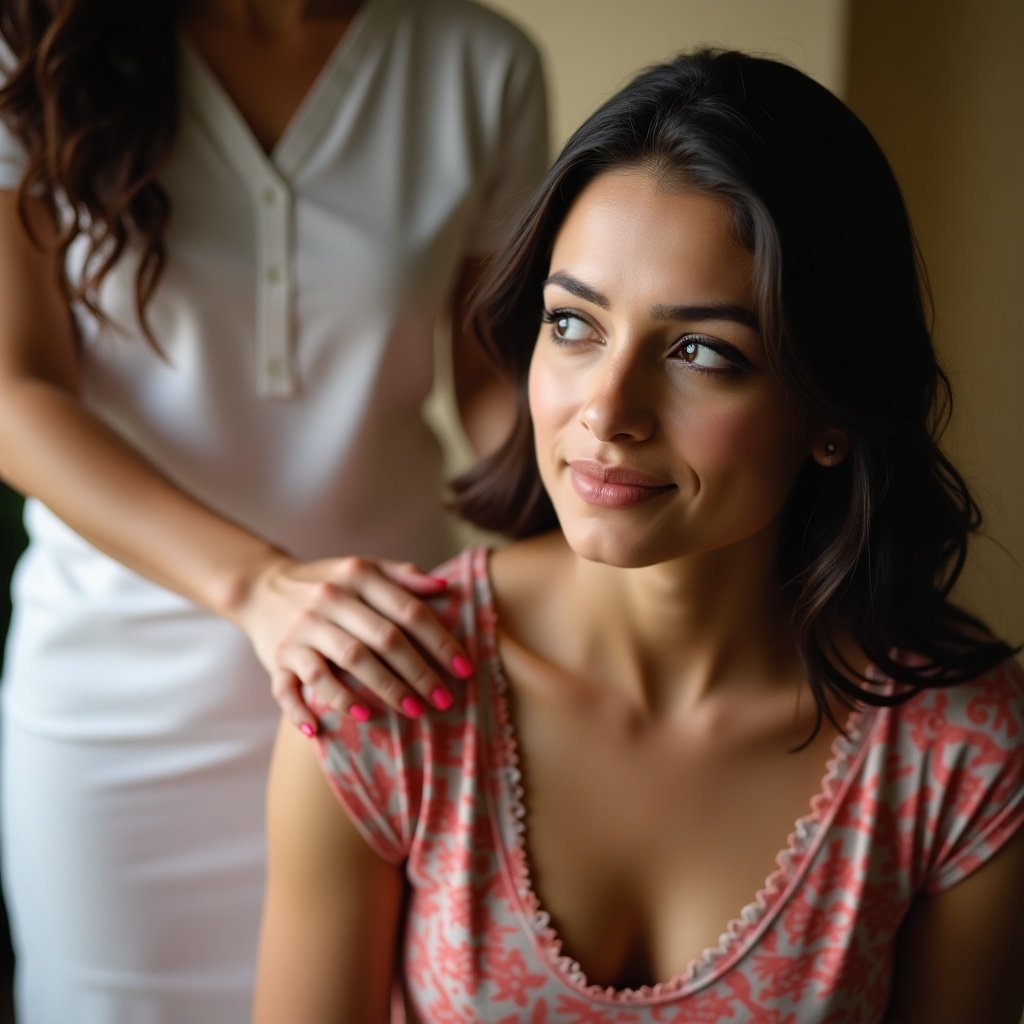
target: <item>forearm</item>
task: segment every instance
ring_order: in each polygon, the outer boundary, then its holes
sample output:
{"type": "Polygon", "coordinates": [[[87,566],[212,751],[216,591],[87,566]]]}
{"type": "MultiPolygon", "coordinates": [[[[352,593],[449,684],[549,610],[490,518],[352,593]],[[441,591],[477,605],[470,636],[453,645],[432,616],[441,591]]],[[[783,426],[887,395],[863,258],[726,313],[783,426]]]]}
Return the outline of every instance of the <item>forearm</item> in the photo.
{"type": "Polygon", "coordinates": [[[281,555],[273,546],[202,505],[169,480],[79,402],[75,395],[44,380],[25,377],[0,385],[0,473],[15,490],[37,498],[93,545],[137,572],[229,618],[242,606],[253,581],[281,555]]]}
{"type": "Polygon", "coordinates": [[[339,670],[356,679],[387,704],[414,717],[429,705],[444,709],[451,704],[445,669],[463,677],[472,670],[461,646],[414,595],[434,594],[445,585],[407,564],[339,556],[303,563],[201,504],[168,479],[79,402],[70,389],[33,376],[0,376],[0,474],[17,490],[40,499],[76,532],[124,565],[220,614],[243,629],[268,673],[273,694],[295,725],[315,732],[317,720],[306,704],[305,688],[317,691],[320,700],[345,711],[355,696],[338,676],[339,670]]]}

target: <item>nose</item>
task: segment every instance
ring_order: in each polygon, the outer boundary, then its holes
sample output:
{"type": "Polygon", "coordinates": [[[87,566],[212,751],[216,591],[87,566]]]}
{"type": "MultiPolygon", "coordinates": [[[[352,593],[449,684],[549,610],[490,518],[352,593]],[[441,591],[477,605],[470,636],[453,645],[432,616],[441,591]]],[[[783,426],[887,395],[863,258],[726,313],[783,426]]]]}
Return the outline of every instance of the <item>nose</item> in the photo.
{"type": "Polygon", "coordinates": [[[580,412],[581,423],[598,440],[604,442],[617,441],[621,442],[646,440],[654,433],[657,420],[655,413],[656,383],[637,360],[621,358],[603,363],[600,368],[596,368],[594,378],[580,412]]]}

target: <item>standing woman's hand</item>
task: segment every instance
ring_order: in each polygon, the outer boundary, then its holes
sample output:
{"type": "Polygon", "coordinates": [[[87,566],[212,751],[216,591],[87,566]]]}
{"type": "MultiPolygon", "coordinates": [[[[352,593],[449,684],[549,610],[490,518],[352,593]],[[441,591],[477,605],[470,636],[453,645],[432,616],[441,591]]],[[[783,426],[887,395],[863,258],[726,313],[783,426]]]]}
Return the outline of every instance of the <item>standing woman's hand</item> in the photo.
{"type": "Polygon", "coordinates": [[[23,231],[16,194],[0,191],[0,440],[0,475],[20,493],[37,497],[87,541],[127,567],[233,621],[245,631],[271,676],[275,696],[293,723],[308,734],[318,727],[302,693],[364,719],[373,709],[347,689],[341,678],[345,672],[383,702],[410,716],[451,703],[450,679],[469,676],[473,669],[463,650],[419,598],[442,592],[445,585],[404,563],[345,558],[300,563],[206,506],[177,486],[79,399],[79,348],[66,300],[57,283],[53,242],[58,231],[45,200],[29,199],[27,206],[36,235],[51,244],[38,249],[23,231]]]}
{"type": "Polygon", "coordinates": [[[232,618],[247,634],[260,660],[270,673],[273,695],[290,721],[308,736],[319,728],[306,699],[314,699],[363,722],[373,714],[372,704],[350,688],[352,678],[383,704],[415,719],[431,707],[443,710],[452,705],[451,678],[466,679],[474,669],[465,651],[421,599],[445,591],[445,581],[422,573],[411,563],[350,557],[301,562],[280,554],[258,574],[232,618]]]}

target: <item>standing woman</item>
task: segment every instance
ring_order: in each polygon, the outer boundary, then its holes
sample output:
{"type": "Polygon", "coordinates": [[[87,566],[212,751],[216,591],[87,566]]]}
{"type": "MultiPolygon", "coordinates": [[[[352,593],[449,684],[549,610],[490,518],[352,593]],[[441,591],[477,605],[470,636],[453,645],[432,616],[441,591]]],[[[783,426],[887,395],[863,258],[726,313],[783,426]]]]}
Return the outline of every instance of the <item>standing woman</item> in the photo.
{"type": "Polygon", "coordinates": [[[948,600],[978,514],[967,488],[935,443],[948,395],[928,334],[907,214],[887,162],[862,124],[828,91],[788,65],[735,53],[696,53],[648,70],[599,110],[571,138],[530,205],[480,302],[485,333],[519,389],[518,421],[505,446],[461,482],[460,508],[478,524],[521,539],[494,553],[472,549],[441,569],[451,584],[435,605],[467,645],[479,669],[450,711],[414,722],[386,712],[363,725],[326,710],[316,746],[285,725],[271,771],[269,872],[255,1017],[257,1024],[385,1021],[392,989],[405,1001],[404,1022],[459,1024],[1017,1024],[1024,996],[1024,675],[1005,644],[948,600]]]}
{"type": "MultiPolygon", "coordinates": [[[[431,385],[434,322],[500,238],[505,215],[541,174],[546,157],[545,97],[535,48],[502,18],[465,0],[111,2],[106,0],[20,0],[0,5],[4,82],[0,98],[0,473],[28,498],[29,548],[16,573],[3,706],[3,862],[17,958],[17,1010],[26,1024],[233,1024],[248,1015],[263,875],[262,799],[279,702],[293,724],[310,734],[317,726],[303,699],[313,693],[357,718],[369,714],[367,692],[408,717],[437,713],[472,669],[464,650],[416,598],[445,586],[412,567],[435,562],[443,550],[438,446],[419,413],[431,385]],[[338,683],[339,667],[365,687],[358,699],[338,683]],[[402,561],[344,558],[357,551],[402,561]]],[[[461,339],[455,374],[467,403],[480,377],[461,339]]]]}

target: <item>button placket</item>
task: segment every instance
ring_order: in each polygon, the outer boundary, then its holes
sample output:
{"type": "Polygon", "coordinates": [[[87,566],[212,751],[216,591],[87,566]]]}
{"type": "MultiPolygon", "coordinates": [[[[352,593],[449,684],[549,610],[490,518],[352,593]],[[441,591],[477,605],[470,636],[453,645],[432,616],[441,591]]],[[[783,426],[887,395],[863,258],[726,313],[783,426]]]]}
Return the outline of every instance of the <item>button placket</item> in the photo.
{"type": "Polygon", "coordinates": [[[291,339],[291,305],[293,301],[290,242],[291,196],[281,182],[265,182],[256,189],[258,230],[257,307],[255,350],[258,395],[265,398],[289,398],[297,394],[297,381],[294,369],[291,339]]]}
{"type": "Polygon", "coordinates": [[[281,171],[257,143],[245,123],[199,55],[193,49],[187,38],[181,35],[180,40],[187,103],[192,114],[203,124],[223,160],[237,172],[240,188],[244,190],[252,207],[256,251],[254,272],[255,328],[252,342],[253,376],[257,395],[262,398],[289,398],[298,393],[298,381],[294,363],[292,263],[292,196],[287,180],[288,170],[281,171]],[[269,268],[276,268],[271,282],[269,268]]]}

